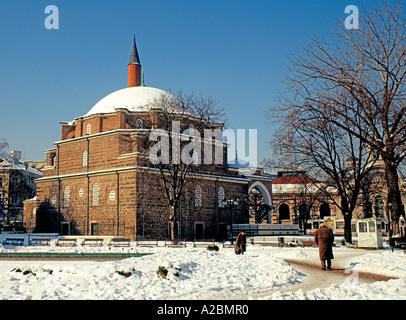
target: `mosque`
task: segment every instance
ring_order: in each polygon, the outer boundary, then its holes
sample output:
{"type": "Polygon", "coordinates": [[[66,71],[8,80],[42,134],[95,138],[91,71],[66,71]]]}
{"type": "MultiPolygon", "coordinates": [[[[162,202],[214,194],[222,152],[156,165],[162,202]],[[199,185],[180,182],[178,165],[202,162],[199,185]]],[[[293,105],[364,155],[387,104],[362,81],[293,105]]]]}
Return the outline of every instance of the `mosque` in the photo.
{"type": "MultiPolygon", "coordinates": [[[[157,167],[152,164],[148,157],[151,146],[149,137],[152,130],[159,129],[162,122],[163,110],[156,102],[170,94],[163,90],[144,85],[140,60],[135,40],[128,65],[128,87],[114,92],[104,97],[84,114],[69,122],[61,122],[61,140],[54,143],[54,147],[46,151],[46,165],[42,170],[44,176],[37,180],[37,197],[28,203],[24,209],[24,225],[29,232],[55,232],[65,235],[108,235],[123,236],[128,239],[141,238],[165,239],[170,237],[170,225],[171,205],[157,167]]],[[[210,238],[225,239],[228,223],[248,223],[248,191],[250,180],[229,170],[226,159],[221,163],[210,167],[195,165],[193,174],[187,173],[186,182],[178,206],[179,216],[176,222],[176,238],[199,239],[210,238]]],[[[200,125],[198,118],[189,117],[186,121],[181,122],[182,129],[200,125]]],[[[223,123],[204,124],[212,129],[222,130],[223,123]]],[[[226,146],[221,140],[222,147],[226,153],[226,146]]],[[[212,140],[213,145],[220,141],[212,140]]]]}

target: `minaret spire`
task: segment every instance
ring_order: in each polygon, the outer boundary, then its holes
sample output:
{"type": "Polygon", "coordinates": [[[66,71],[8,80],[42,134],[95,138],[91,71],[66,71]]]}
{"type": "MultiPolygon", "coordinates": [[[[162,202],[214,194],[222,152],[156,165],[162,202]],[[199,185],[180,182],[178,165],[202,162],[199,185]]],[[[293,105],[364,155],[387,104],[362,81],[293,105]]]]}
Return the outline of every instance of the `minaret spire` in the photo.
{"type": "Polygon", "coordinates": [[[128,87],[132,87],[141,86],[141,65],[139,57],[135,39],[135,35],[134,34],[134,38],[132,50],[128,66],[128,87]]]}
{"type": "Polygon", "coordinates": [[[129,64],[137,64],[141,65],[140,61],[136,44],[135,35],[134,36],[133,45],[131,54],[129,64]]]}

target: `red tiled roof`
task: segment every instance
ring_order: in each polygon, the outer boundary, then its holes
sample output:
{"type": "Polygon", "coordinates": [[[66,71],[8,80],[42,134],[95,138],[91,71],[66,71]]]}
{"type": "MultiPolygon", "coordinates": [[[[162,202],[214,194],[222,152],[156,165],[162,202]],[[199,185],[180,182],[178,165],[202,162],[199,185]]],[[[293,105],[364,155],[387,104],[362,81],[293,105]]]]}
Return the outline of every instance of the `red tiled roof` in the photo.
{"type": "Polygon", "coordinates": [[[315,183],[320,182],[315,179],[305,176],[279,176],[281,177],[277,177],[274,181],[273,179],[272,184],[298,184],[315,183]]]}

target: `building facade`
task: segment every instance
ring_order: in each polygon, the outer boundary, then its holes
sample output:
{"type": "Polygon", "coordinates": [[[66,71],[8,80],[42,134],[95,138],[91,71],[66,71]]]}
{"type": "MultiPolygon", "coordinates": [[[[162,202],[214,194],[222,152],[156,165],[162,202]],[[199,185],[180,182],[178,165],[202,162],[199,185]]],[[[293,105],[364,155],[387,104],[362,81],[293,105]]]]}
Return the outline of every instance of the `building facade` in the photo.
{"type": "Polygon", "coordinates": [[[29,165],[28,163],[21,162],[21,151],[12,151],[9,159],[0,158],[0,219],[3,228],[21,229],[23,218],[23,202],[34,197],[36,193],[36,188],[35,179],[42,177],[42,173],[29,165]]]}

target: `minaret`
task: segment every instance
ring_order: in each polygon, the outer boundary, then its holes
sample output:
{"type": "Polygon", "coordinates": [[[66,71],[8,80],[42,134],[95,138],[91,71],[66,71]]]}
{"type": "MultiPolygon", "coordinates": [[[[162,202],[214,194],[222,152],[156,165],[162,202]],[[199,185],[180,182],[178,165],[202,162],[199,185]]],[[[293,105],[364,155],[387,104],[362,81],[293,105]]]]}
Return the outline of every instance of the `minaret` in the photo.
{"type": "Polygon", "coordinates": [[[128,66],[128,87],[132,87],[141,86],[141,66],[135,40],[135,35],[134,38],[133,46],[130,59],[128,66]]]}

